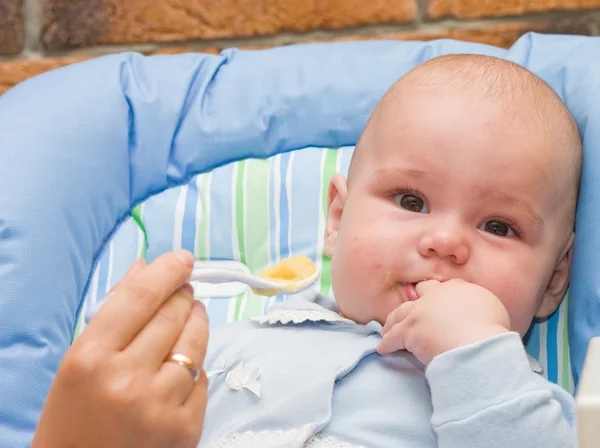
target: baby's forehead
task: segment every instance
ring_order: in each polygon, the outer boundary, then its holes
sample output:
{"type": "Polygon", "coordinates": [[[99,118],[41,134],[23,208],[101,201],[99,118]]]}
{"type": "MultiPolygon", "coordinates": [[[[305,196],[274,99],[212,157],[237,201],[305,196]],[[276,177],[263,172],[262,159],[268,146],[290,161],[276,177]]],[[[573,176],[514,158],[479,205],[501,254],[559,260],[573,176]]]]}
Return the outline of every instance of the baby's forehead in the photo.
{"type": "MultiPolygon", "coordinates": [[[[411,71],[397,81],[384,96],[377,108],[383,113],[390,112],[394,113],[403,106],[411,106],[418,97],[420,106],[438,107],[441,97],[447,104],[453,101],[477,109],[488,107],[498,109],[503,112],[498,118],[511,118],[521,111],[534,116],[544,113],[551,114],[559,107],[545,108],[551,102],[556,106],[561,103],[555,92],[544,82],[531,72],[511,62],[493,59],[493,63],[487,60],[474,62],[469,57],[465,59],[458,57],[433,59],[411,71]]],[[[373,119],[377,119],[376,113],[373,119]]]]}
{"type": "Polygon", "coordinates": [[[486,93],[491,96],[531,92],[538,89],[543,91],[552,92],[551,88],[542,80],[532,72],[517,64],[507,60],[479,55],[449,55],[431,59],[423,63],[404,75],[392,86],[390,90],[400,89],[405,86],[411,89],[422,87],[436,87],[448,90],[472,90],[486,93]]]}
{"type": "Polygon", "coordinates": [[[376,107],[367,124],[356,147],[350,171],[365,164],[364,152],[377,158],[379,136],[412,124],[416,120],[429,120],[431,132],[435,132],[437,123],[445,123],[457,117],[457,111],[465,112],[461,118],[469,123],[477,120],[493,122],[496,128],[505,127],[512,132],[521,131],[524,139],[538,139],[546,149],[538,156],[549,158],[564,166],[572,167],[574,176],[578,179],[581,161],[581,141],[576,124],[559,96],[542,80],[526,69],[509,61],[481,55],[451,55],[432,59],[405,74],[388,90],[376,107]]]}
{"type": "Polygon", "coordinates": [[[458,111],[472,114],[474,121],[492,122],[497,126],[506,126],[512,129],[518,128],[530,135],[537,135],[555,142],[567,140],[571,143],[579,138],[577,127],[565,105],[553,89],[536,75],[515,63],[495,58],[473,55],[452,55],[431,60],[414,69],[398,80],[388,91],[377,106],[365,130],[365,134],[369,134],[369,128],[380,126],[399,126],[417,120],[426,120],[430,114],[442,123],[458,111]]]}

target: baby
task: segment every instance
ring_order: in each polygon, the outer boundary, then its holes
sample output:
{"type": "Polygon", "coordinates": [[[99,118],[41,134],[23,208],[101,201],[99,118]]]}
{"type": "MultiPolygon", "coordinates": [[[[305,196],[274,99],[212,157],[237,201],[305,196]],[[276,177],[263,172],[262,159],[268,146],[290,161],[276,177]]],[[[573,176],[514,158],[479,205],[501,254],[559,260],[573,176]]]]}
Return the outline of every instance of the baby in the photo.
{"type": "Polygon", "coordinates": [[[558,96],[539,78],[513,63],[485,56],[455,55],[432,59],[403,76],[384,96],[373,113],[355,149],[348,176],[334,175],[330,185],[324,252],[331,258],[331,278],[335,300],[315,293],[302,294],[274,306],[266,316],[216,329],[211,335],[205,366],[209,377],[208,408],[200,447],[259,447],[576,447],[573,397],[538,374],[521,341],[535,317],[547,317],[558,307],[567,289],[574,234],[574,215],[581,165],[581,143],[576,125],[558,96]]]}

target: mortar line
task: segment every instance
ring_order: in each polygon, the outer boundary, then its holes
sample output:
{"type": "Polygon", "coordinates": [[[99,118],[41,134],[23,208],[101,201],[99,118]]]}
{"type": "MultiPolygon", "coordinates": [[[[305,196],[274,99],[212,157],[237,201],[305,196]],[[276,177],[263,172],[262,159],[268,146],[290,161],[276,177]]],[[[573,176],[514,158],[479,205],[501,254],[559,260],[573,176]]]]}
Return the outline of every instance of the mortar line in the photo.
{"type": "Polygon", "coordinates": [[[29,59],[34,59],[43,57],[41,45],[41,26],[42,18],[41,5],[39,0],[23,0],[23,16],[24,38],[24,45],[22,53],[22,57],[29,59]]]}

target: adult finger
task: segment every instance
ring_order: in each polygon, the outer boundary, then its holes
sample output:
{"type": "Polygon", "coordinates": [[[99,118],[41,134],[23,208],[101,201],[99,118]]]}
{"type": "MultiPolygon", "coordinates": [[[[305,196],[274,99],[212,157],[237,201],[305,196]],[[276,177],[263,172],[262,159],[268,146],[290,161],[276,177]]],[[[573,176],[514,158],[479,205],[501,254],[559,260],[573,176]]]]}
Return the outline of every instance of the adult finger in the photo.
{"type": "Polygon", "coordinates": [[[126,347],[140,330],[144,327],[164,302],[189,279],[194,263],[193,255],[187,251],[181,250],[162,255],[151,264],[123,281],[115,291],[113,295],[98,312],[86,330],[87,337],[101,340],[101,347],[119,351],[126,347]]]}
{"type": "MultiPolygon", "coordinates": [[[[191,361],[200,374],[203,365],[206,352],[209,334],[208,325],[208,318],[203,304],[198,301],[194,301],[193,307],[182,333],[172,349],[172,353],[183,355],[191,360],[191,361]]],[[[183,404],[191,393],[195,383],[192,373],[185,367],[173,362],[165,362],[160,369],[156,377],[157,380],[165,392],[167,396],[172,397],[175,403],[183,404]]]]}
{"type": "Polygon", "coordinates": [[[181,334],[192,310],[193,296],[193,289],[189,284],[185,284],[170,297],[159,309],[147,324],[135,337],[125,350],[138,364],[143,364],[158,372],[165,358],[181,334]]]}
{"type": "Polygon", "coordinates": [[[405,302],[399,306],[389,314],[384,326],[381,331],[381,334],[384,336],[393,326],[402,321],[409,315],[416,303],[414,300],[410,302],[405,302]]]}
{"type": "Polygon", "coordinates": [[[145,261],[143,259],[139,259],[131,265],[129,269],[120,281],[115,284],[109,291],[105,296],[95,302],[91,307],[86,310],[85,315],[85,320],[87,326],[92,319],[98,312],[103,305],[113,296],[115,290],[123,280],[132,277],[136,273],[140,271],[145,265],[145,261]]]}
{"type": "Polygon", "coordinates": [[[416,291],[419,298],[426,294],[437,287],[441,284],[439,281],[435,280],[428,280],[418,283],[416,286],[416,291]]]}
{"type": "Polygon", "coordinates": [[[381,355],[385,355],[396,351],[405,349],[405,336],[408,325],[406,320],[404,320],[396,324],[384,335],[377,348],[377,352],[381,355]]]}
{"type": "Polygon", "coordinates": [[[198,426],[204,419],[204,415],[206,410],[208,379],[203,369],[191,392],[187,398],[182,408],[183,411],[196,422],[198,426]]]}

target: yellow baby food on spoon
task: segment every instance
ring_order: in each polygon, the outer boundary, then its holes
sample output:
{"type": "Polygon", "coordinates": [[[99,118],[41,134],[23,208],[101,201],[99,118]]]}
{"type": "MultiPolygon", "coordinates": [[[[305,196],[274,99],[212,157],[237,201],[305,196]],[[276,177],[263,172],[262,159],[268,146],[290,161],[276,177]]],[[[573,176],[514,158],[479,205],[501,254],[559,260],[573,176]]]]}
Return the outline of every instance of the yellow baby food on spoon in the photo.
{"type": "Polygon", "coordinates": [[[309,258],[304,255],[297,256],[285,259],[273,266],[267,268],[259,272],[259,277],[277,283],[278,288],[266,289],[253,287],[252,289],[256,294],[268,296],[272,296],[286,292],[291,293],[298,292],[312,285],[317,279],[319,275],[318,268],[309,258]]]}

